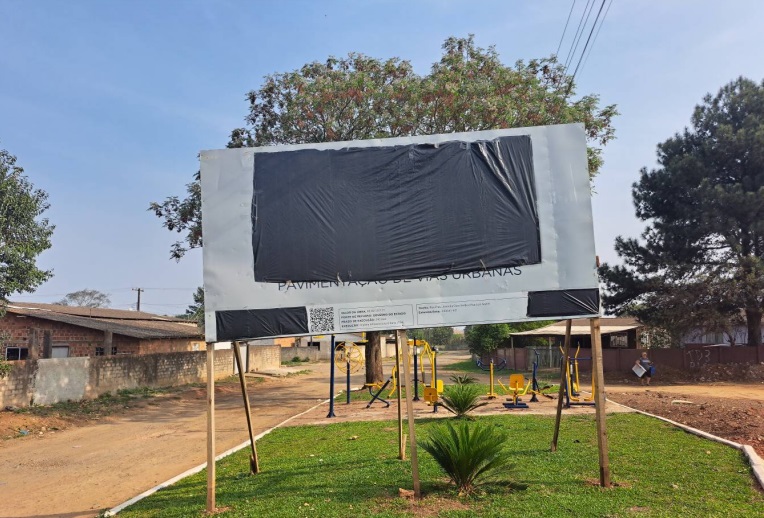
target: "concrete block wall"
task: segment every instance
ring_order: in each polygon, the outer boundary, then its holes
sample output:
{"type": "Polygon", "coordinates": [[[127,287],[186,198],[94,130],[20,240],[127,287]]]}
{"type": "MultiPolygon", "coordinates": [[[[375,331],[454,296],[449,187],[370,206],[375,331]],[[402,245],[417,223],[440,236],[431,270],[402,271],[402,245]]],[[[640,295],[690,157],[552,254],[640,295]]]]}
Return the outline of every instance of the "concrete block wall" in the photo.
{"type": "MultiPolygon", "coordinates": [[[[280,357],[282,362],[288,362],[297,357],[303,360],[315,361],[330,360],[331,353],[329,344],[321,343],[321,347],[310,346],[308,347],[282,347],[280,357]]],[[[383,339],[380,347],[382,358],[395,357],[395,343],[393,340],[389,341],[383,339]]],[[[361,354],[365,356],[365,345],[356,346],[361,350],[361,354]]]]}
{"type": "Polygon", "coordinates": [[[37,371],[37,361],[26,360],[28,361],[18,361],[12,362],[13,368],[4,378],[0,378],[0,408],[4,408],[10,406],[24,407],[30,405],[30,400],[33,395],[34,388],[37,371]]]}
{"type": "MultiPolygon", "coordinates": [[[[141,387],[161,387],[206,382],[206,351],[191,351],[189,352],[52,359],[46,359],[12,362],[13,368],[7,376],[0,379],[0,408],[10,405],[22,407],[32,404],[51,404],[62,401],[95,398],[105,393],[141,387]]],[[[250,369],[277,369],[280,365],[280,347],[276,346],[250,347],[250,369]]],[[[215,350],[214,370],[216,379],[228,377],[234,374],[233,350],[215,350]]]]}
{"type": "Polygon", "coordinates": [[[279,345],[271,346],[249,346],[249,360],[244,364],[249,366],[249,371],[254,372],[272,369],[277,369],[280,367],[282,355],[282,347],[279,345]]]}

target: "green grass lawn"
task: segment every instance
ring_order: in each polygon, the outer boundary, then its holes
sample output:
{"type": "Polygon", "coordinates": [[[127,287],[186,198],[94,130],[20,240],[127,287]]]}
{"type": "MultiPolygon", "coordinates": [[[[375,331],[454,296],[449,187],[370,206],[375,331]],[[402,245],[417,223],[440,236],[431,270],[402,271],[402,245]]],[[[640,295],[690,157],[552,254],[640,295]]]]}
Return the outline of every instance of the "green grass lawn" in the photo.
{"type": "MultiPolygon", "coordinates": [[[[511,436],[504,450],[515,466],[471,497],[459,497],[431,457],[419,449],[420,471],[424,501],[416,504],[398,497],[398,488],[412,489],[410,463],[397,460],[396,422],[362,422],[278,429],[257,443],[262,473],[250,477],[247,448],[217,463],[217,506],[228,509],[219,516],[316,517],[372,516],[379,517],[421,516],[463,517],[564,516],[606,517],[653,516],[715,516],[748,517],[761,516],[764,495],[755,489],[749,468],[739,451],[686,433],[654,419],[635,414],[617,414],[608,417],[611,471],[616,487],[604,489],[597,486],[598,460],[594,422],[591,416],[563,416],[558,453],[548,452],[554,419],[542,416],[492,416],[479,418],[504,430],[511,436]]],[[[120,513],[120,517],[177,517],[202,516],[205,506],[206,472],[201,472],[157,493],[120,513]]],[[[417,422],[420,441],[438,421],[417,422]]]]}
{"type": "MultiPolygon", "coordinates": [[[[458,362],[452,363],[448,365],[438,365],[438,371],[446,371],[450,374],[455,373],[484,374],[488,375],[489,371],[481,369],[473,360],[466,360],[458,362]]],[[[495,375],[519,372],[507,369],[499,370],[495,368],[495,375]]]]}

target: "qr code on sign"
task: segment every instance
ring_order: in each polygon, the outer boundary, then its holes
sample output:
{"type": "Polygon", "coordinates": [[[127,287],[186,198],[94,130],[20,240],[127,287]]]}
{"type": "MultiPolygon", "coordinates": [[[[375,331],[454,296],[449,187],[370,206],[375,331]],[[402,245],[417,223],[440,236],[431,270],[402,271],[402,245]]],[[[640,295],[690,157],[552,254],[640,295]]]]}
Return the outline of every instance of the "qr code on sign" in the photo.
{"type": "Polygon", "coordinates": [[[334,307],[328,307],[324,308],[309,308],[309,315],[310,320],[309,324],[309,328],[311,332],[330,332],[334,330],[334,307]]]}

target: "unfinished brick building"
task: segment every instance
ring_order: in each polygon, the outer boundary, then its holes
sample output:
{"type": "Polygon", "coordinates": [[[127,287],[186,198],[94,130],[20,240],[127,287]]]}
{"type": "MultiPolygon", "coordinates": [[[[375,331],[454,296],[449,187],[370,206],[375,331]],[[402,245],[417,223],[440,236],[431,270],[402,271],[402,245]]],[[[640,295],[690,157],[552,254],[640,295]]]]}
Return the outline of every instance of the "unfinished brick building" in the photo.
{"type": "Polygon", "coordinates": [[[204,341],[202,331],[195,323],[176,318],[135,311],[67,306],[35,303],[10,303],[6,308],[6,313],[0,320],[0,357],[10,360],[159,353],[204,350],[204,341]]]}

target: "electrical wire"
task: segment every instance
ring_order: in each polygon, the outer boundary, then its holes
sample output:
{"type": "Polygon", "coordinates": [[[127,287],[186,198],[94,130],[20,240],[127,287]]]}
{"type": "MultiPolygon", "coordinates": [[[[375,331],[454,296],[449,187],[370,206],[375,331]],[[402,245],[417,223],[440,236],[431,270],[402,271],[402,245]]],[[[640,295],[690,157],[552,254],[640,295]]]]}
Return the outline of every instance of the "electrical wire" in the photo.
{"type": "Polygon", "coordinates": [[[573,11],[577,0],[573,0],[571,8],[567,19],[564,28],[557,50],[555,54],[557,56],[559,56],[559,52],[566,33],[567,28],[573,11]]]}
{"type": "Polygon", "coordinates": [[[587,3],[582,13],[581,18],[569,50],[565,63],[565,72],[568,69],[570,64],[571,64],[575,54],[575,50],[577,47],[580,40],[580,34],[583,34],[583,29],[585,25],[584,19],[588,20],[587,9],[591,12],[590,3],[593,9],[593,5],[592,0],[587,0],[587,3]]]}
{"type": "Polygon", "coordinates": [[[600,8],[592,26],[588,37],[584,47],[582,51],[575,69],[572,75],[566,95],[569,94],[573,86],[575,77],[578,71],[584,56],[591,40],[593,33],[604,7],[606,0],[602,0],[600,8]]]}
{"type": "Polygon", "coordinates": [[[584,59],[581,69],[582,70],[584,69],[588,61],[588,59],[591,54],[593,48],[596,43],[599,34],[603,24],[611,7],[613,3],[613,0],[610,0],[607,9],[606,9],[596,33],[595,33],[593,41],[588,53],[584,59]]]}

